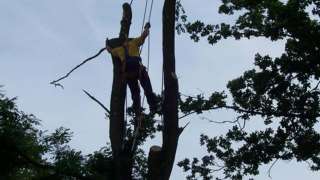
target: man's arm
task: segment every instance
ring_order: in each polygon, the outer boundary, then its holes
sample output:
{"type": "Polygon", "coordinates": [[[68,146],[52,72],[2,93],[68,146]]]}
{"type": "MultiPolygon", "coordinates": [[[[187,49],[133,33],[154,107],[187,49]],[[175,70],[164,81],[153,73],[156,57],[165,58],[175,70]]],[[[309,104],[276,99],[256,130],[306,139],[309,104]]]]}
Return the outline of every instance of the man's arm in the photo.
{"type": "Polygon", "coordinates": [[[137,42],[139,46],[143,44],[145,40],[148,36],[150,31],[150,27],[151,27],[149,22],[147,23],[146,24],[144,28],[144,30],[139,38],[137,38],[137,41],[139,42],[137,42]]]}
{"type": "Polygon", "coordinates": [[[149,28],[145,28],[141,36],[141,37],[143,40],[144,41],[149,34],[150,30],[149,32],[149,28]]]}

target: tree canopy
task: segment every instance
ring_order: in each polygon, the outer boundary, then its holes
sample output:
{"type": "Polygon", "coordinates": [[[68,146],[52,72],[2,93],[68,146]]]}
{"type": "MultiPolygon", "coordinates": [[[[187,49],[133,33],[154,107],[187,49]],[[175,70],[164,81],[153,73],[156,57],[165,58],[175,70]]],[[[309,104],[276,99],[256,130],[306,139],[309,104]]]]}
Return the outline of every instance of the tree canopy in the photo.
{"type": "Polygon", "coordinates": [[[209,154],[200,160],[196,158],[192,160],[186,159],[178,164],[186,171],[191,172],[187,179],[195,179],[199,176],[205,179],[211,179],[216,171],[223,171],[223,178],[240,179],[247,175],[257,175],[261,165],[282,160],[288,160],[295,159],[299,162],[308,162],[312,171],[320,170],[320,136],[319,131],[316,127],[319,119],[319,103],[320,53],[319,49],[320,41],[320,26],[319,21],[320,3],[316,0],[290,0],[286,1],[274,0],[261,0],[257,1],[239,0],[222,0],[222,4],[219,8],[219,13],[227,15],[235,15],[237,18],[234,24],[221,23],[216,25],[206,24],[200,20],[190,22],[181,2],[178,3],[176,20],[179,22],[176,27],[177,32],[190,34],[190,38],[196,42],[205,37],[211,45],[224,39],[232,37],[238,40],[244,38],[263,37],[275,41],[281,40],[286,41],[285,50],[281,56],[275,58],[257,53],[254,58],[255,68],[247,71],[241,76],[228,82],[227,86],[232,98],[232,104],[227,106],[227,96],[223,93],[215,92],[208,100],[202,96],[182,100],[180,108],[185,113],[195,112],[199,114],[204,111],[227,108],[232,109],[238,113],[237,120],[241,125],[236,125],[224,135],[212,138],[201,134],[200,143],[206,147],[209,154]],[[259,117],[265,124],[265,130],[245,130],[244,125],[251,122],[255,117],[259,117]]]}
{"type": "MultiPolygon", "coordinates": [[[[27,179],[25,180],[34,179],[76,179],[97,180],[114,179],[114,167],[112,159],[112,152],[109,144],[94,153],[85,156],[81,152],[71,148],[68,144],[72,137],[70,130],[62,127],[58,128],[52,134],[46,131],[41,129],[40,120],[33,115],[27,114],[17,108],[15,102],[16,98],[11,99],[0,93],[0,142],[1,146],[0,151],[0,179],[27,179]]],[[[139,148],[136,153],[133,169],[133,176],[137,179],[144,179],[146,176],[146,162],[144,151],[139,148]]]]}

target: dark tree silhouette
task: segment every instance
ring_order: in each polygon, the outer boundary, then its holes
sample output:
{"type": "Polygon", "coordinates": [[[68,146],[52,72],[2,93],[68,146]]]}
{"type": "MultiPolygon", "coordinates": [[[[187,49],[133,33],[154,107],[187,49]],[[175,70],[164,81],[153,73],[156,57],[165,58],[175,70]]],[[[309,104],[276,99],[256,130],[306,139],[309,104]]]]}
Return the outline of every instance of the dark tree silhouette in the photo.
{"type": "MultiPolygon", "coordinates": [[[[71,139],[72,134],[69,129],[59,128],[50,134],[43,130],[40,130],[40,123],[38,119],[32,115],[26,114],[18,109],[15,104],[15,98],[9,99],[0,93],[0,142],[1,146],[0,151],[0,179],[17,179],[21,180],[38,179],[89,179],[113,179],[114,175],[114,169],[112,159],[111,149],[106,147],[92,154],[86,156],[82,155],[80,151],[77,151],[69,147],[68,143],[71,139]]],[[[137,153],[137,159],[141,159],[141,154],[137,153]]]]}
{"type": "MultiPolygon", "coordinates": [[[[208,154],[202,158],[186,159],[177,164],[189,173],[187,179],[212,179],[219,170],[223,176],[216,178],[241,179],[247,175],[258,175],[260,165],[271,163],[271,167],[277,161],[294,159],[300,162],[309,162],[311,170],[320,170],[320,135],[316,128],[319,117],[320,51],[319,53],[320,32],[319,21],[320,3],[315,0],[289,0],[285,2],[278,0],[223,0],[218,12],[231,15],[237,12],[238,18],[235,24],[222,23],[218,25],[207,25],[201,21],[189,22],[181,3],[174,0],[165,0],[163,10],[163,50],[164,90],[161,105],[163,110],[156,113],[163,116],[163,123],[148,114],[143,118],[141,129],[137,137],[135,136],[136,126],[135,119],[129,107],[127,122],[125,116],[126,81],[120,70],[119,60],[113,57],[114,73],[110,111],[92,95],[85,91],[87,95],[105,109],[110,120],[110,138],[111,144],[92,154],[86,156],[68,146],[72,135],[68,129],[60,128],[50,134],[39,129],[39,120],[33,116],[25,114],[16,107],[14,99],[9,99],[0,93],[0,179],[86,179],[103,180],[107,179],[126,180],[135,179],[168,180],[173,166],[179,137],[184,128],[179,128],[179,119],[206,111],[230,109],[238,113],[236,122],[227,120],[219,123],[231,122],[237,124],[224,135],[212,138],[201,134],[200,143],[207,148],[208,154]],[[227,104],[227,94],[223,92],[214,92],[207,98],[201,95],[185,97],[179,95],[178,82],[175,72],[175,30],[179,33],[187,33],[196,42],[203,38],[207,38],[209,43],[213,44],[230,37],[237,39],[257,37],[264,37],[273,41],[282,40],[286,41],[286,50],[280,57],[272,58],[267,55],[256,54],[254,61],[256,68],[245,72],[241,77],[229,81],[227,87],[234,102],[227,104]],[[153,138],[157,131],[162,132],[162,146],[151,146],[148,157],[140,147],[148,137],[153,138]],[[265,123],[265,129],[247,132],[245,126],[254,117],[259,117],[265,123]]],[[[109,47],[121,46],[124,36],[129,35],[132,14],[130,4],[124,3],[119,37],[108,40],[109,47]]]]}
{"type": "Polygon", "coordinates": [[[239,114],[235,123],[243,122],[244,125],[235,126],[226,134],[222,136],[211,138],[205,135],[201,135],[201,144],[206,147],[209,154],[200,160],[196,159],[192,160],[186,159],[178,164],[190,173],[187,179],[195,179],[199,176],[205,179],[211,179],[216,171],[223,171],[224,178],[239,179],[246,175],[257,175],[259,171],[259,166],[265,164],[272,163],[272,165],[279,160],[289,160],[294,159],[300,162],[306,162],[310,164],[311,170],[320,170],[320,133],[316,128],[319,118],[319,103],[320,53],[319,49],[320,43],[320,30],[319,17],[320,5],[318,0],[301,1],[297,0],[289,0],[285,2],[278,0],[241,1],[223,0],[219,10],[220,14],[232,15],[237,14],[237,21],[233,24],[222,23],[217,25],[208,25],[200,21],[190,22],[180,2],[178,2],[176,19],[180,22],[176,25],[177,32],[190,34],[190,38],[196,42],[205,37],[209,43],[213,44],[230,37],[237,39],[257,37],[264,37],[274,41],[281,40],[286,41],[285,51],[280,57],[272,58],[267,55],[256,54],[254,60],[255,68],[247,71],[240,77],[230,81],[227,86],[231,94],[233,101],[231,105],[226,104],[226,94],[217,92],[207,99],[201,96],[181,100],[180,109],[186,114],[199,113],[215,109],[232,109],[239,114]],[[246,132],[243,126],[253,118],[258,116],[265,123],[265,130],[246,132]]]}

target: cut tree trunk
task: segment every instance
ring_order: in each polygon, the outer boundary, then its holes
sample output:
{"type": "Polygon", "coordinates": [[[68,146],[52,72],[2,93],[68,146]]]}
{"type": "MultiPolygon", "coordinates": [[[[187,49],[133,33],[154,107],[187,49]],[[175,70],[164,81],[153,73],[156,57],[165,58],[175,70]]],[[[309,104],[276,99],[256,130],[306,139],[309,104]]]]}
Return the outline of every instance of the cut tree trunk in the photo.
{"type": "MultiPolygon", "coordinates": [[[[163,118],[164,122],[162,135],[163,141],[162,147],[158,147],[154,146],[150,149],[148,161],[149,170],[148,175],[148,180],[169,180],[174,163],[180,132],[178,124],[178,81],[175,72],[175,12],[176,0],[165,0],[163,11],[163,59],[164,81],[164,91],[163,114],[163,118]]],[[[130,143],[125,143],[126,129],[124,114],[126,91],[126,83],[122,73],[119,59],[112,57],[114,67],[113,76],[113,81],[110,108],[110,129],[109,133],[113,155],[116,180],[131,180],[132,178],[133,154],[130,143]]],[[[125,36],[129,35],[130,26],[132,17],[131,7],[127,2],[123,6],[123,15],[121,23],[120,37],[109,40],[109,44],[112,48],[117,47],[122,45],[125,36]]]]}
{"type": "Polygon", "coordinates": [[[178,122],[178,82],[177,77],[175,73],[175,12],[176,0],[165,0],[163,11],[163,60],[164,82],[164,91],[163,114],[163,130],[162,134],[163,142],[161,150],[161,153],[158,153],[160,147],[156,148],[152,147],[149,154],[149,179],[156,180],[169,180],[172,170],[174,163],[180,132],[178,122]],[[160,169],[157,172],[156,169],[160,169]]]}
{"type": "MultiPolygon", "coordinates": [[[[132,171],[133,157],[129,150],[128,146],[125,142],[126,127],[126,123],[124,117],[124,113],[126,93],[126,84],[125,80],[124,75],[121,71],[121,66],[120,61],[117,57],[112,57],[113,65],[113,80],[111,97],[110,108],[110,128],[109,133],[111,144],[112,149],[115,172],[115,180],[128,180],[132,179],[132,171]]],[[[116,47],[121,46],[126,36],[129,36],[130,26],[131,25],[132,13],[130,5],[126,2],[123,6],[123,16],[121,22],[121,27],[119,35],[119,38],[109,39],[109,46],[113,48],[116,47]]]]}

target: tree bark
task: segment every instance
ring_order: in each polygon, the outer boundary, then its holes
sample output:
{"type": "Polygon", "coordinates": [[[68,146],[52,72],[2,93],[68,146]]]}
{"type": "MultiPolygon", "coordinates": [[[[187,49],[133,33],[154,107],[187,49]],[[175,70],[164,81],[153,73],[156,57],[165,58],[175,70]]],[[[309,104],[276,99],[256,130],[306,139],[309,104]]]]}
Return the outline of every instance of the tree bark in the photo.
{"type": "Polygon", "coordinates": [[[163,60],[164,82],[164,92],[163,115],[164,119],[163,140],[162,153],[161,180],[169,180],[170,176],[174,163],[176,151],[178,143],[179,134],[178,115],[178,81],[177,77],[175,73],[175,14],[176,0],[165,0],[163,11],[163,60]]]}
{"type": "MultiPolygon", "coordinates": [[[[178,123],[178,81],[175,72],[175,12],[176,0],[165,0],[163,11],[163,59],[164,81],[164,92],[163,115],[164,122],[162,135],[163,141],[162,148],[153,146],[150,150],[148,164],[149,166],[148,179],[153,180],[169,180],[173,167],[180,133],[178,123]]],[[[128,180],[132,179],[133,154],[130,150],[130,142],[125,142],[126,128],[125,130],[124,112],[126,92],[126,83],[122,73],[119,59],[112,57],[114,66],[112,90],[110,108],[110,130],[109,132],[113,156],[116,180],[128,180]]],[[[127,2],[123,6],[123,15],[121,23],[121,28],[119,38],[109,40],[109,46],[114,47],[121,46],[125,36],[129,35],[130,26],[132,17],[131,7],[127,2]]]]}
{"type": "MultiPolygon", "coordinates": [[[[124,117],[124,113],[126,93],[126,83],[123,72],[121,74],[121,66],[120,61],[117,57],[112,57],[113,65],[113,80],[111,97],[110,108],[110,128],[109,133],[113,155],[114,164],[116,180],[128,180],[132,179],[132,153],[128,152],[128,148],[125,142],[126,128],[126,123],[124,117]]],[[[121,27],[119,35],[119,38],[109,39],[109,46],[113,48],[117,47],[122,45],[125,37],[130,35],[129,34],[132,16],[131,6],[126,2],[123,6],[123,14],[121,22],[121,27]]]]}
{"type": "MultiPolygon", "coordinates": [[[[164,122],[162,135],[163,141],[160,157],[161,160],[156,162],[150,163],[155,167],[148,167],[153,169],[158,166],[160,168],[160,172],[157,178],[151,180],[169,180],[173,167],[180,133],[179,129],[178,120],[178,82],[177,77],[175,73],[175,12],[176,0],[165,0],[163,11],[163,60],[164,82],[164,93],[163,114],[163,118],[164,122]]],[[[155,177],[155,175],[151,175],[148,177],[155,177]]],[[[152,156],[148,158],[152,161],[152,156]]]]}
{"type": "Polygon", "coordinates": [[[161,176],[160,167],[161,155],[161,147],[157,146],[152,146],[150,149],[148,157],[148,180],[157,180],[161,176]]]}

